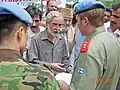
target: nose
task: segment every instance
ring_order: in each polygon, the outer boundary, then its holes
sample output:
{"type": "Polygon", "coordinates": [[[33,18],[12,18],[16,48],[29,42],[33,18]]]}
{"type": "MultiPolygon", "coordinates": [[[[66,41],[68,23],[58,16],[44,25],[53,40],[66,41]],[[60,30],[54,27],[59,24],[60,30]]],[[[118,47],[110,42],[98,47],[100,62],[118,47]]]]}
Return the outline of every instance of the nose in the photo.
{"type": "Polygon", "coordinates": [[[53,10],[57,10],[57,9],[54,5],[53,10]]]}
{"type": "Polygon", "coordinates": [[[66,21],[66,24],[69,25],[70,23],[70,21],[66,21]]]}
{"type": "Polygon", "coordinates": [[[114,17],[111,15],[110,21],[114,21],[114,17]]]}
{"type": "Polygon", "coordinates": [[[36,22],[33,21],[32,26],[36,26],[36,22]]]}
{"type": "Polygon", "coordinates": [[[108,18],[105,14],[104,18],[107,19],[108,18]]]}
{"type": "Polygon", "coordinates": [[[56,30],[60,30],[60,26],[58,24],[56,27],[56,30]]]}
{"type": "Polygon", "coordinates": [[[60,30],[60,26],[56,26],[58,27],[55,29],[60,30]]]}

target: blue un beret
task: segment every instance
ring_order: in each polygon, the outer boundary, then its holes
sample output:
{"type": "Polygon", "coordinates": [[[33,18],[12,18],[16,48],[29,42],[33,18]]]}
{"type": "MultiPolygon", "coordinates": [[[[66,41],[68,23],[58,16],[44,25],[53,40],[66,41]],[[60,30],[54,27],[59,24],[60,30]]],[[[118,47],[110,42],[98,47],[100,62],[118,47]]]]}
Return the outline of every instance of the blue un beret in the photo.
{"type": "Polygon", "coordinates": [[[0,15],[4,15],[2,14],[6,15],[4,14],[8,15],[6,14],[10,15],[14,15],[15,16],[22,21],[24,21],[26,23],[32,23],[32,19],[28,12],[18,5],[19,4],[8,2],[1,2],[0,5],[0,15]]]}
{"type": "Polygon", "coordinates": [[[81,0],[75,7],[75,12],[73,13],[78,14],[79,14],[89,10],[97,8],[101,8],[105,9],[105,6],[102,2],[93,0],[81,0]]]}

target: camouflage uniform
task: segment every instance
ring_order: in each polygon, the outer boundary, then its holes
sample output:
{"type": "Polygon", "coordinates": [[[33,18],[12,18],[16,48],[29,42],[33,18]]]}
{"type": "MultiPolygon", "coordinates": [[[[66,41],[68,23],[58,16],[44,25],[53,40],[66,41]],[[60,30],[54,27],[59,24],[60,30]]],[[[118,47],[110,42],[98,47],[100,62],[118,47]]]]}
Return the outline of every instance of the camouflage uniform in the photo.
{"type": "Polygon", "coordinates": [[[55,79],[51,80],[49,78],[49,73],[44,71],[45,67],[41,65],[36,66],[29,63],[24,62],[21,57],[19,53],[17,51],[13,50],[7,50],[1,49],[0,52],[0,90],[28,90],[26,89],[31,90],[59,90],[58,84],[56,80],[55,79]],[[42,66],[42,70],[41,68],[42,66]]]}

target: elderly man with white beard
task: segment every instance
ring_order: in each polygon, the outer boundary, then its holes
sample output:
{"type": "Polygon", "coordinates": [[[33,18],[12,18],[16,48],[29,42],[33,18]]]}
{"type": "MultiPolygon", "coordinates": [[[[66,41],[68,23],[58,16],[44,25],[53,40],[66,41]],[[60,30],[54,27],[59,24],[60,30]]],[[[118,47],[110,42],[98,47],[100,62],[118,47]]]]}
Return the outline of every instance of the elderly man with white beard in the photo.
{"type": "Polygon", "coordinates": [[[28,53],[28,55],[29,61],[33,62],[40,63],[44,64],[48,66],[53,70],[57,72],[67,72],[67,68],[69,67],[69,60],[68,56],[67,47],[64,37],[61,37],[61,35],[59,35],[59,32],[62,27],[64,23],[63,17],[62,17],[61,13],[60,13],[57,11],[52,11],[48,13],[46,17],[46,27],[47,27],[45,31],[39,33],[35,36],[32,38],[30,47],[28,53]]]}

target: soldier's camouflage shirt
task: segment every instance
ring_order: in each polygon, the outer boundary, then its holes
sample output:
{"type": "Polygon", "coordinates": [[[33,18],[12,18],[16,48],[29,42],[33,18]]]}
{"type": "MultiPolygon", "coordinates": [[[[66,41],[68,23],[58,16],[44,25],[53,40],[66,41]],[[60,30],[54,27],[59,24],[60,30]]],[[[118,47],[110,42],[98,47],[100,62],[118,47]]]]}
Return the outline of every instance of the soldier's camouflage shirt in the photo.
{"type": "Polygon", "coordinates": [[[51,80],[50,80],[48,76],[49,76],[49,73],[42,70],[40,65],[39,67],[39,65],[37,66],[27,63],[22,60],[20,55],[17,51],[9,49],[0,49],[0,90],[59,90],[58,84],[56,80],[55,79],[51,80]]]}

